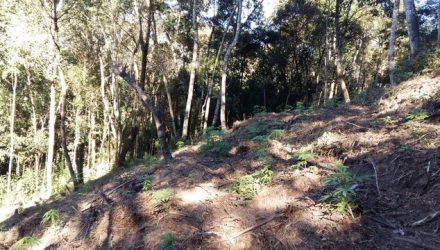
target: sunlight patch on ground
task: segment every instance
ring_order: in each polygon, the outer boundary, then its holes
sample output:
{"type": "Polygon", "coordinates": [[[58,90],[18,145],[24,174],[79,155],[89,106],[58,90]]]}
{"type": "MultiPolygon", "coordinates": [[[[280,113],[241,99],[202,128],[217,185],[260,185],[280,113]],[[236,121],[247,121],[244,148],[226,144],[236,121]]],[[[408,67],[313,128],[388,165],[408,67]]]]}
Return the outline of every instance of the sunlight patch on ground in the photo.
{"type": "Polygon", "coordinates": [[[220,191],[219,190],[214,188],[211,183],[207,183],[203,184],[200,184],[197,186],[193,188],[185,190],[177,190],[177,196],[181,201],[184,204],[193,204],[210,200],[215,200],[213,199],[219,198],[227,194],[227,193],[220,191]]]}

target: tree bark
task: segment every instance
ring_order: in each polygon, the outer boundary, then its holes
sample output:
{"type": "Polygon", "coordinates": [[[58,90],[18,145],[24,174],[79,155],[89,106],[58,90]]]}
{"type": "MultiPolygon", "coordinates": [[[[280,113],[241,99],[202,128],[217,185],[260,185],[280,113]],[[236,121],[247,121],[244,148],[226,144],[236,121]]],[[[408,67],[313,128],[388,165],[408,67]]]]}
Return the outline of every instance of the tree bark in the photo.
{"type": "Polygon", "coordinates": [[[440,46],[440,0],[437,8],[437,33],[438,31],[437,38],[437,42],[440,46]]]}
{"type": "Polygon", "coordinates": [[[226,114],[226,83],[228,64],[229,58],[232,52],[238,41],[239,36],[241,27],[242,2],[242,0],[238,0],[238,6],[237,21],[236,19],[237,24],[234,38],[232,42],[228,48],[225,54],[224,59],[222,70],[222,76],[220,92],[221,103],[220,112],[220,117],[222,131],[227,129],[226,114]]]}
{"type": "Polygon", "coordinates": [[[390,33],[389,43],[388,54],[388,68],[389,72],[390,82],[393,86],[395,84],[394,75],[394,52],[395,48],[396,34],[398,22],[400,0],[394,0],[392,18],[392,23],[390,33]]]}
{"type": "Polygon", "coordinates": [[[48,136],[48,147],[45,171],[46,183],[46,194],[49,198],[52,192],[52,170],[54,154],[55,137],[56,109],[56,93],[55,84],[56,83],[52,82],[50,90],[50,108],[49,113],[48,136]]]}
{"type": "Polygon", "coordinates": [[[339,86],[340,86],[344,99],[345,103],[349,103],[350,102],[350,98],[349,94],[344,78],[342,64],[342,44],[341,39],[342,41],[340,26],[340,12],[341,4],[343,0],[337,0],[336,3],[335,29],[336,43],[336,51],[335,55],[336,71],[337,81],[339,86]]]}
{"type": "Polygon", "coordinates": [[[182,131],[182,138],[187,138],[188,134],[191,106],[193,96],[194,88],[194,84],[196,76],[196,72],[198,65],[198,32],[197,9],[197,0],[193,0],[193,33],[194,39],[193,43],[192,60],[190,78],[189,86],[188,91],[188,95],[185,109],[185,113],[182,131]]]}
{"type": "Polygon", "coordinates": [[[413,58],[418,55],[419,49],[419,44],[420,40],[419,27],[418,21],[414,0],[404,0],[405,12],[407,24],[407,28],[410,46],[410,53],[412,58],[413,58]]]}
{"type": "Polygon", "coordinates": [[[153,119],[155,123],[157,133],[159,141],[161,145],[162,153],[164,157],[165,161],[170,161],[173,159],[166,140],[165,132],[163,124],[159,113],[155,106],[153,101],[151,97],[144,92],[136,83],[133,77],[128,74],[114,65],[111,65],[112,69],[114,73],[124,79],[136,92],[140,102],[152,113],[153,119]]]}
{"type": "Polygon", "coordinates": [[[208,90],[206,103],[205,110],[205,116],[204,120],[203,129],[206,130],[208,126],[208,122],[210,110],[212,91],[214,83],[214,80],[215,74],[217,70],[218,64],[225,39],[228,29],[230,23],[232,19],[234,13],[231,13],[226,23],[225,31],[222,36],[222,37],[216,56],[214,64],[213,70],[209,79],[208,80],[208,90]]]}
{"type": "Polygon", "coordinates": [[[66,104],[66,99],[67,89],[68,87],[64,77],[64,74],[61,68],[62,67],[58,67],[59,75],[61,86],[61,97],[60,120],[60,127],[61,143],[62,145],[65,162],[67,166],[70,176],[74,186],[74,190],[78,190],[78,183],[76,175],[74,171],[72,161],[70,157],[69,152],[67,145],[65,120],[66,104]]]}
{"type": "Polygon", "coordinates": [[[11,111],[10,114],[10,143],[9,158],[7,182],[7,192],[9,193],[11,190],[11,183],[12,171],[14,155],[15,133],[14,132],[15,119],[16,105],[16,90],[18,81],[17,76],[17,71],[15,68],[13,72],[12,93],[11,111]]]}

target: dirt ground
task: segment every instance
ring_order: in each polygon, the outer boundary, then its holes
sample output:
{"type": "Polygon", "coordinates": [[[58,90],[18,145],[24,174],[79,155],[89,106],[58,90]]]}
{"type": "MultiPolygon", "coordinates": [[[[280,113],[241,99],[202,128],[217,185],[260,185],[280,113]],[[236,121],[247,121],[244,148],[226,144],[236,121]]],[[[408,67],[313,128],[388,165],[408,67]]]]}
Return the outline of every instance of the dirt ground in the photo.
{"type": "MultiPolygon", "coordinates": [[[[31,235],[41,240],[38,248],[55,249],[159,249],[165,233],[169,231],[175,240],[170,249],[440,249],[440,124],[437,120],[407,121],[406,114],[412,109],[388,112],[368,103],[361,102],[309,113],[289,113],[261,115],[236,125],[226,140],[233,145],[229,157],[201,151],[200,145],[188,146],[174,153],[175,160],[169,164],[161,163],[153,167],[143,165],[123,171],[116,172],[93,183],[93,191],[72,193],[43,205],[18,212],[2,223],[4,230],[0,234],[0,249],[6,249],[23,236],[31,235]],[[243,137],[255,123],[275,122],[282,127],[283,135],[279,140],[269,140],[268,151],[272,159],[273,181],[262,187],[252,199],[245,201],[227,187],[239,177],[257,170],[262,166],[256,158],[258,143],[243,137]],[[340,159],[356,175],[373,177],[361,183],[357,190],[357,208],[351,213],[340,214],[319,200],[328,191],[322,183],[323,179],[331,174],[328,164],[340,159]],[[308,145],[320,143],[326,144],[311,162],[314,166],[290,171],[288,167],[296,161],[293,153],[308,145]],[[52,208],[57,209],[61,215],[60,225],[56,228],[48,228],[40,224],[43,213],[52,208]],[[155,191],[165,188],[172,189],[175,195],[165,199],[158,205],[153,204],[155,191]],[[152,176],[150,191],[143,192],[142,176],[152,176]]],[[[425,101],[430,113],[438,112],[435,100],[425,101]]]]}

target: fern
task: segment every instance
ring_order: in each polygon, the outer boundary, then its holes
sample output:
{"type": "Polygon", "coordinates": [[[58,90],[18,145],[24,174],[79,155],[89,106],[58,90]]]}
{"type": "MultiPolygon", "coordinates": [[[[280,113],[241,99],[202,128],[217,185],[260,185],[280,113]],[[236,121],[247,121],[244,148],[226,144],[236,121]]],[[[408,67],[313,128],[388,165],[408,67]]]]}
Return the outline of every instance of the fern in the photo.
{"type": "Polygon", "coordinates": [[[42,218],[41,224],[44,225],[48,225],[52,227],[58,225],[60,215],[59,214],[58,210],[54,209],[51,209],[45,213],[42,218]]]}
{"type": "Polygon", "coordinates": [[[38,246],[40,243],[40,242],[37,238],[30,236],[25,236],[12,245],[11,249],[14,250],[24,250],[31,249],[34,247],[38,246]]]}

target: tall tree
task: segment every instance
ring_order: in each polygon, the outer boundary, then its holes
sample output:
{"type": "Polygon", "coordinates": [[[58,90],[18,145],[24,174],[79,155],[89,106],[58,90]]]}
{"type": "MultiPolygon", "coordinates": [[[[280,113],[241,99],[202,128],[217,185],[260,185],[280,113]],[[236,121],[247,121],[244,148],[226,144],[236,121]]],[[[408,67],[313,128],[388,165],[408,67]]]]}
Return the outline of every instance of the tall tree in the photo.
{"type": "Polygon", "coordinates": [[[410,46],[410,53],[412,58],[413,58],[418,54],[419,50],[420,34],[419,30],[419,26],[414,0],[404,0],[405,12],[406,16],[407,28],[410,46]]]}
{"type": "Polygon", "coordinates": [[[241,28],[242,1],[243,0],[237,0],[238,2],[238,9],[236,23],[236,28],[234,37],[226,52],[224,57],[222,71],[222,75],[220,91],[221,105],[220,110],[220,114],[221,128],[224,130],[228,129],[227,128],[226,113],[226,85],[228,65],[229,59],[233,49],[234,49],[238,41],[241,28]]]}
{"type": "Polygon", "coordinates": [[[7,187],[7,191],[10,192],[11,190],[11,181],[12,171],[14,156],[15,132],[14,134],[16,105],[16,92],[18,79],[17,73],[17,69],[13,69],[12,91],[11,111],[10,112],[10,137],[9,162],[8,166],[7,187]]]}
{"type": "MultiPolygon", "coordinates": [[[[343,1],[344,0],[336,0],[335,21],[335,39],[336,47],[335,45],[336,51],[335,55],[336,71],[336,75],[338,84],[341,89],[344,99],[345,102],[348,103],[350,102],[350,98],[349,94],[344,78],[342,64],[343,49],[342,48],[342,35],[340,25],[341,5],[343,1]]],[[[349,13],[346,13],[347,17],[348,19],[349,13]]]]}
{"type": "Polygon", "coordinates": [[[182,131],[182,137],[187,139],[189,128],[189,124],[191,107],[193,96],[195,79],[196,77],[196,73],[198,65],[198,32],[197,9],[197,0],[193,0],[193,12],[192,16],[193,34],[193,43],[192,60],[190,78],[189,84],[187,101],[186,103],[184,119],[182,131]]]}
{"type": "Polygon", "coordinates": [[[389,41],[388,54],[388,68],[389,72],[390,82],[393,86],[395,84],[394,75],[394,52],[395,48],[396,34],[398,23],[399,10],[400,0],[394,0],[393,6],[392,19],[392,23],[390,31],[389,41]]]}

